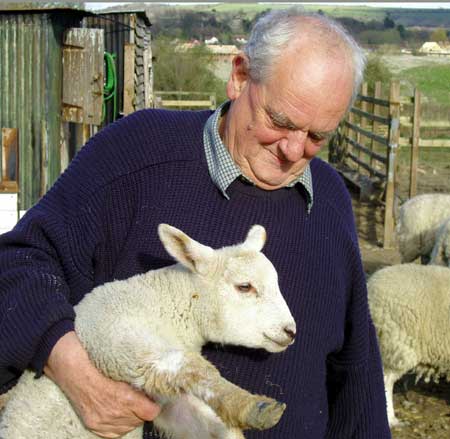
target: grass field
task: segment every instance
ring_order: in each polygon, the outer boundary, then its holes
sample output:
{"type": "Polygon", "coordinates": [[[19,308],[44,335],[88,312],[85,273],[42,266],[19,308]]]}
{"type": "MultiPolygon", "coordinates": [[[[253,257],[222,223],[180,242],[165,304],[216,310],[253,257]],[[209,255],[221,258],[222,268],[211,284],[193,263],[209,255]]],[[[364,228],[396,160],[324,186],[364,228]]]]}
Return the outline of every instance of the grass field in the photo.
{"type": "Polygon", "coordinates": [[[444,65],[433,65],[421,66],[407,69],[401,72],[401,77],[402,81],[408,82],[421,90],[422,93],[430,99],[441,104],[450,104],[450,58],[448,58],[448,64],[444,65]]]}

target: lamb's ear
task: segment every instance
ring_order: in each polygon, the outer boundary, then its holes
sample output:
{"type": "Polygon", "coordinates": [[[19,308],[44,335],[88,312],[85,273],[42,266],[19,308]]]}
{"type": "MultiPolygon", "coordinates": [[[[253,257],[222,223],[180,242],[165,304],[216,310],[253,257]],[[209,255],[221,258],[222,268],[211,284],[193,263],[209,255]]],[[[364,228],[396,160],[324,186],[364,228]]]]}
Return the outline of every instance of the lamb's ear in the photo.
{"type": "Polygon", "coordinates": [[[264,227],[260,225],[253,225],[250,229],[245,240],[243,244],[247,249],[254,251],[261,251],[266,241],[267,235],[264,227]]]}
{"type": "Polygon", "coordinates": [[[209,264],[214,260],[214,250],[210,247],[201,244],[191,238],[180,230],[167,224],[160,224],[158,227],[158,233],[161,241],[167,252],[183,265],[192,271],[197,272],[204,275],[208,269],[209,264]]]}

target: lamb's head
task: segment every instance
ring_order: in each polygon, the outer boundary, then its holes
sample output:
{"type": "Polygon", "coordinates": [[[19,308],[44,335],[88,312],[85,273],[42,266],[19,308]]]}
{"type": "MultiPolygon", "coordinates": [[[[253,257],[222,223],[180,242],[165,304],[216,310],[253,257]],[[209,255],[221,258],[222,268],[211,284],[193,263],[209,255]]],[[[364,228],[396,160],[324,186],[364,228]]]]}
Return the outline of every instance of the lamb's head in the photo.
{"type": "Polygon", "coordinates": [[[294,340],[296,332],[295,322],[279,289],[277,272],[267,257],[261,252],[266,239],[265,229],[258,225],[252,226],[244,242],[240,244],[216,250],[195,241],[180,230],[162,223],[158,230],[162,242],[168,252],[178,261],[194,274],[198,289],[196,296],[196,309],[201,311],[198,317],[207,340],[220,343],[239,345],[254,348],[262,348],[274,353],[285,350],[294,340]]]}

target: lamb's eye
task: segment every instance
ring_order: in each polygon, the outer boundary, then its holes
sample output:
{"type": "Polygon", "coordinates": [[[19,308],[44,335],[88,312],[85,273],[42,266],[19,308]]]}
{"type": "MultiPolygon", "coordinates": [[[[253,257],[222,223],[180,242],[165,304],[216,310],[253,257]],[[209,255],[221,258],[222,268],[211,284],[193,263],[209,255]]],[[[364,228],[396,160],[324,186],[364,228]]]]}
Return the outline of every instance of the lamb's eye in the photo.
{"type": "Polygon", "coordinates": [[[238,291],[242,293],[256,293],[256,291],[254,287],[249,283],[242,283],[244,284],[239,284],[235,286],[238,291]]]}

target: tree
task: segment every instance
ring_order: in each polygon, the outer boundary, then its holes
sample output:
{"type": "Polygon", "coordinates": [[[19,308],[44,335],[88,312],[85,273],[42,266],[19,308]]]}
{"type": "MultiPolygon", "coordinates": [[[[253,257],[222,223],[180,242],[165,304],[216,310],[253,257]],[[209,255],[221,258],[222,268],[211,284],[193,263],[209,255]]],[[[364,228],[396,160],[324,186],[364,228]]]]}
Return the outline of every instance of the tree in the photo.
{"type": "Polygon", "coordinates": [[[364,75],[364,81],[368,83],[368,88],[370,93],[373,93],[374,87],[376,82],[379,81],[385,84],[389,83],[393,77],[391,72],[383,60],[381,56],[377,55],[369,55],[364,75]]]}
{"type": "Polygon", "coordinates": [[[447,31],[443,28],[437,28],[432,32],[430,36],[430,40],[436,42],[446,41],[448,40],[447,35],[447,31]]]}
{"type": "Polygon", "coordinates": [[[387,13],[384,19],[383,24],[385,29],[391,29],[395,28],[395,24],[394,20],[390,17],[389,13],[387,13]]]}
{"type": "Polygon", "coordinates": [[[396,28],[399,33],[400,36],[402,40],[406,39],[407,33],[405,28],[402,24],[398,24],[396,28]]]}
{"type": "Polygon", "coordinates": [[[387,29],[382,31],[373,30],[369,30],[361,32],[358,36],[358,41],[363,44],[372,45],[381,45],[386,44],[397,45],[401,43],[401,38],[399,32],[395,29],[387,29]]]}
{"type": "Polygon", "coordinates": [[[160,91],[183,91],[206,92],[215,93],[218,104],[222,102],[226,99],[225,88],[225,83],[214,75],[214,60],[210,51],[203,45],[196,46],[191,49],[182,50],[179,45],[164,37],[158,37],[153,42],[153,49],[155,58],[154,67],[154,89],[160,91]]]}

